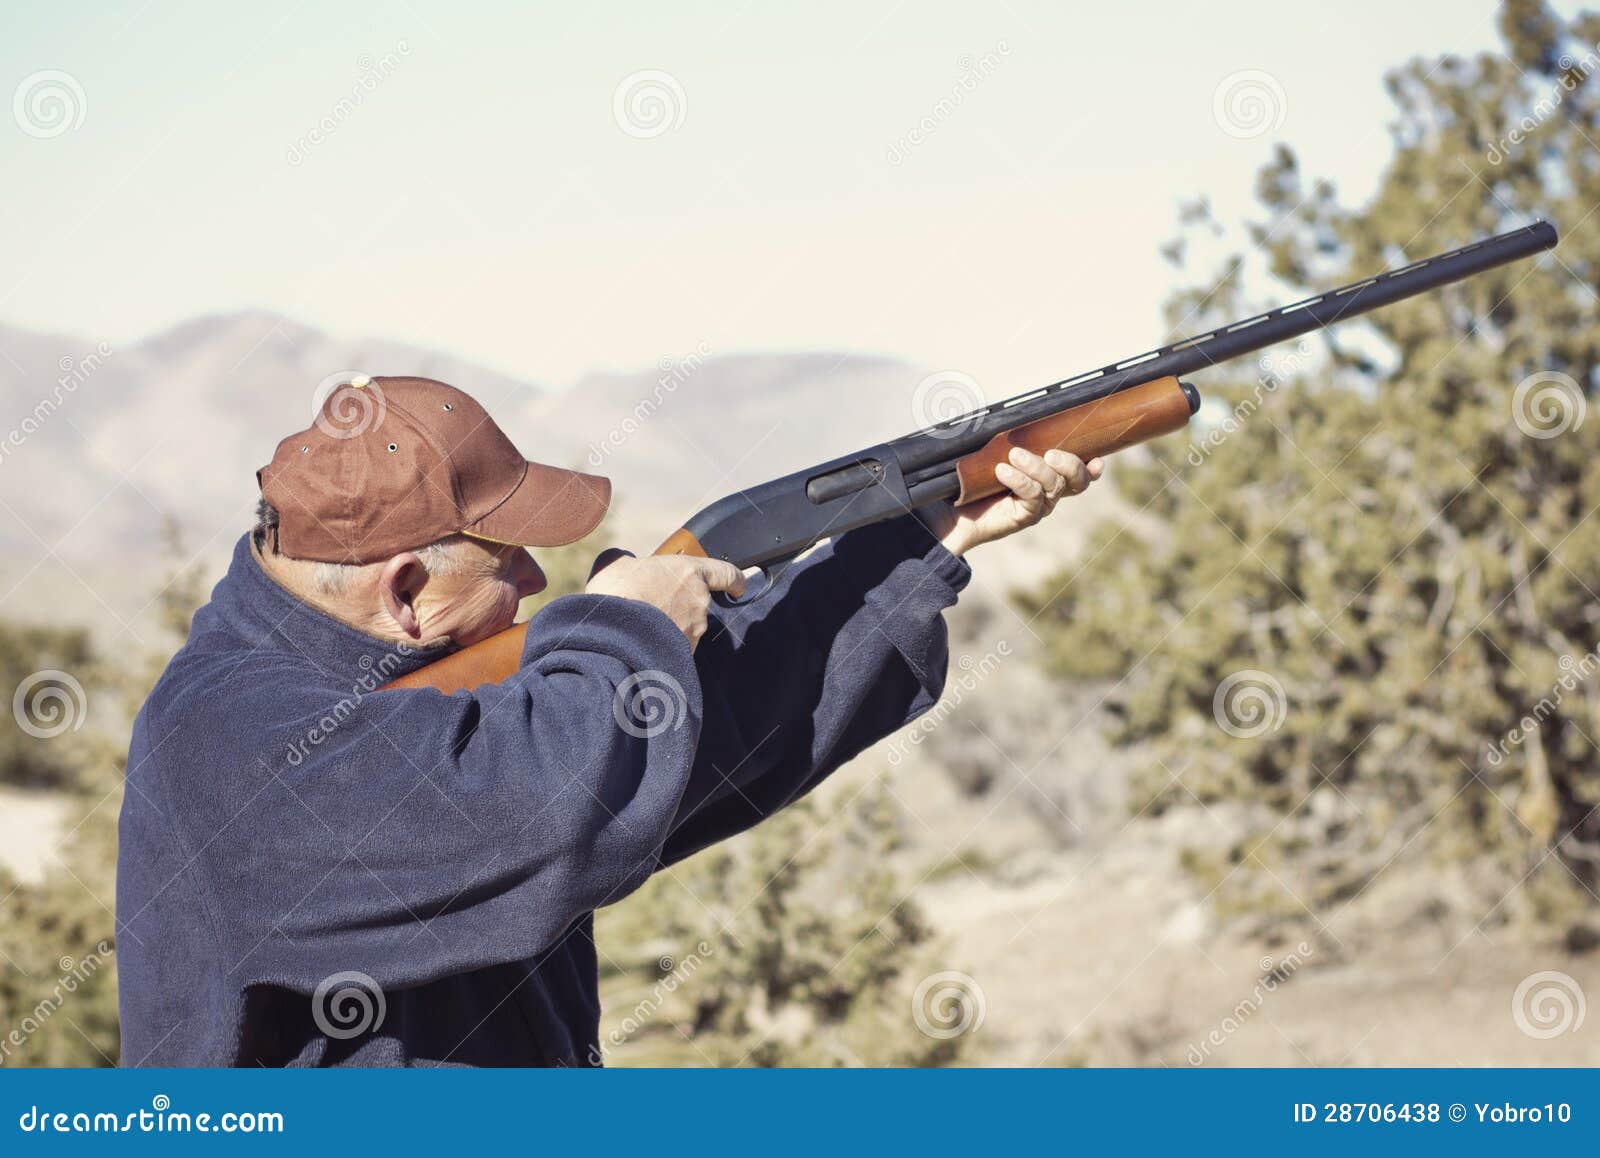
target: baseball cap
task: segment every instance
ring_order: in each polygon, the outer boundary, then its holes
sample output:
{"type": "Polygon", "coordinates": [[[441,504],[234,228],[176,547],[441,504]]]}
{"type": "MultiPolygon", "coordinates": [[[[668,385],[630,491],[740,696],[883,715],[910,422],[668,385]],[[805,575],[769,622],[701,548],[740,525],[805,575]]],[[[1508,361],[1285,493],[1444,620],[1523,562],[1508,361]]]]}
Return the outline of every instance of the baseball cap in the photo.
{"type": "Polygon", "coordinates": [[[336,384],[323,401],[310,427],[279,442],[271,462],[256,472],[262,498],[278,510],[277,549],[291,558],[354,564],[374,562],[459,532],[495,543],[551,548],[574,542],[595,529],[610,503],[609,479],[526,460],[480,404],[460,389],[430,378],[352,375],[336,384]]]}

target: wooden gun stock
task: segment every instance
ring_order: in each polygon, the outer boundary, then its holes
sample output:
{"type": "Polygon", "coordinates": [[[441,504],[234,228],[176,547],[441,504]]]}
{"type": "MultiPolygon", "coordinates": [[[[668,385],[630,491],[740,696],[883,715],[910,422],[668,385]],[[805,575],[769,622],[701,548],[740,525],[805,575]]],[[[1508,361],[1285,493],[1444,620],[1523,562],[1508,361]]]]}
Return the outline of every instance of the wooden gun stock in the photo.
{"type": "Polygon", "coordinates": [[[996,466],[1006,460],[1012,447],[1020,447],[1041,455],[1052,448],[1071,452],[1085,462],[1184,428],[1192,415],[1198,396],[1174,377],[1165,377],[1037,420],[997,434],[978,451],[956,461],[960,490],[955,502],[958,506],[999,493],[1004,489],[993,474],[996,466]]]}
{"type": "MultiPolygon", "coordinates": [[[[431,687],[447,695],[507,679],[520,668],[528,623],[523,622],[386,684],[378,690],[409,689],[431,687]]],[[[658,555],[706,555],[695,536],[681,528],[663,542],[654,553],[658,555]]]]}

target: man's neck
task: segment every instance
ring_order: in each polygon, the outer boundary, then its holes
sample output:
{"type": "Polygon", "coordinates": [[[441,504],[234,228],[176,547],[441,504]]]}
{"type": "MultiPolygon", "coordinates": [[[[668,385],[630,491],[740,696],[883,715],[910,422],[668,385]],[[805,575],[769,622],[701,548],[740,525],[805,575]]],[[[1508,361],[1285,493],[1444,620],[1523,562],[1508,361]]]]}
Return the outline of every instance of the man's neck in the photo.
{"type": "Polygon", "coordinates": [[[263,551],[259,542],[252,535],[251,552],[258,565],[271,580],[295,599],[362,634],[391,645],[414,645],[413,641],[391,627],[387,630],[372,621],[372,616],[359,614],[346,604],[328,598],[315,591],[305,574],[306,564],[263,551]]]}

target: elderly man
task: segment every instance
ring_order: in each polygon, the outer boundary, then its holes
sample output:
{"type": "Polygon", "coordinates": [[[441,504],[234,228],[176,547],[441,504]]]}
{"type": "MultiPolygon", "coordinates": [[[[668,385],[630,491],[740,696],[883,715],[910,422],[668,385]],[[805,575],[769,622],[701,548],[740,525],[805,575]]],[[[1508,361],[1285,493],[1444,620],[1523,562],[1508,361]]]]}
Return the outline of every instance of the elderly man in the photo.
{"type": "Polygon", "coordinates": [[[597,1059],[599,1005],[592,911],[627,896],[659,868],[751,826],[811,790],[842,763],[929,708],[941,694],[948,655],[942,614],[970,578],[965,552],[1036,522],[1064,495],[1085,489],[1101,467],[1054,451],[1045,460],[1019,450],[995,471],[1009,493],[958,511],[950,508],[846,533],[789,567],[774,590],[736,615],[713,608],[713,592],[739,593],[743,577],[725,562],[683,557],[602,556],[583,593],[558,598],[533,618],[516,674],[471,692],[378,689],[390,680],[512,625],[520,598],[543,590],[546,578],[526,549],[571,544],[595,528],[610,499],[606,480],[528,462],[468,394],[427,378],[358,378],[331,396],[311,428],[284,440],[259,476],[262,514],[136,719],[120,831],[118,952],[125,1065],[589,1065],[597,1059]],[[616,709],[619,689],[664,688],[661,710],[678,717],[641,727],[616,709]]]}

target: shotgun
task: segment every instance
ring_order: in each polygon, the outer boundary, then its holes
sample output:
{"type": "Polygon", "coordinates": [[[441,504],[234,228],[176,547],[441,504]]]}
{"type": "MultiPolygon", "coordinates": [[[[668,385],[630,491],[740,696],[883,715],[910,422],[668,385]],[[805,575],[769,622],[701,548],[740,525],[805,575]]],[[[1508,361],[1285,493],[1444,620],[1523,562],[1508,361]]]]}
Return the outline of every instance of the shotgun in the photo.
{"type": "MultiPolygon", "coordinates": [[[[1558,233],[1549,222],[1538,222],[1040,388],[884,443],[719,499],[697,513],[662,543],[655,553],[712,557],[764,571],[767,582],[746,603],[770,586],[773,570],[828,537],[900,516],[933,502],[950,501],[959,506],[1000,492],[993,468],[1017,445],[1037,453],[1059,447],[1086,461],[1184,428],[1201,403],[1197,390],[1179,377],[1225,362],[1554,247],[1558,233]]],[[[447,694],[507,678],[519,668],[526,626],[520,624],[395,680],[385,688],[432,687],[447,694]]]]}

